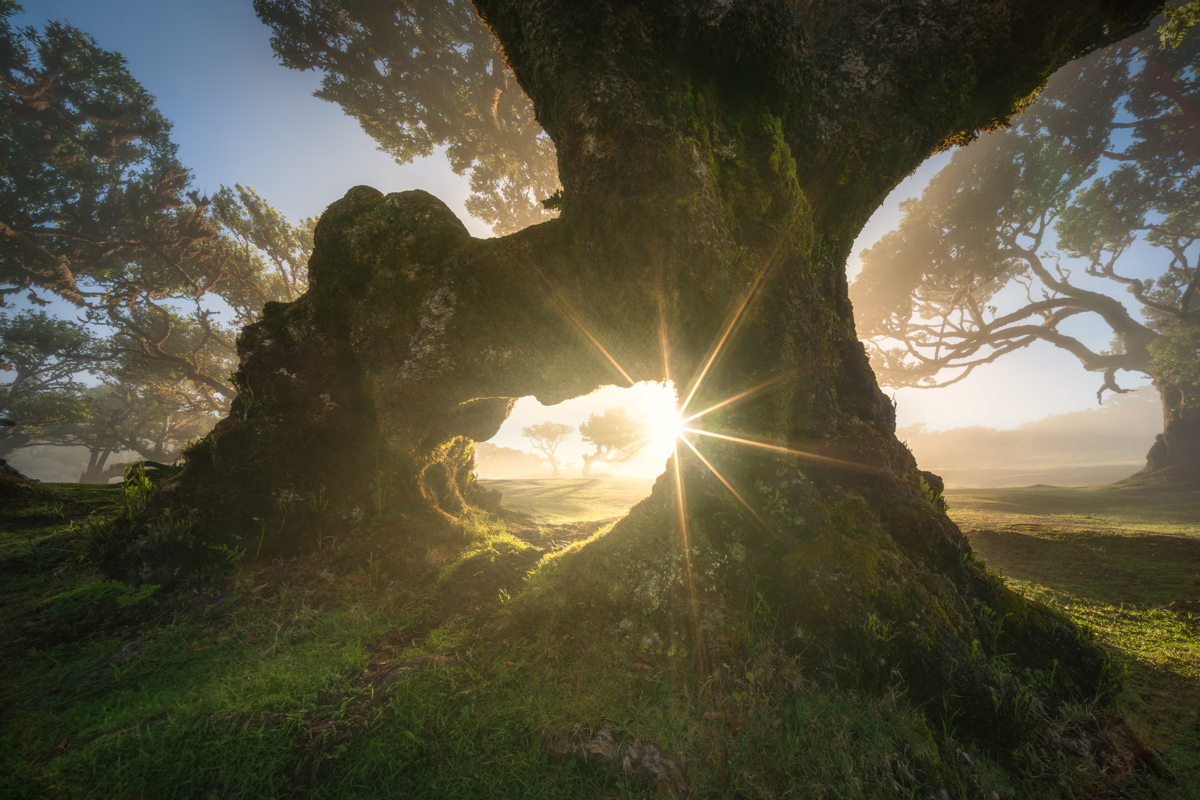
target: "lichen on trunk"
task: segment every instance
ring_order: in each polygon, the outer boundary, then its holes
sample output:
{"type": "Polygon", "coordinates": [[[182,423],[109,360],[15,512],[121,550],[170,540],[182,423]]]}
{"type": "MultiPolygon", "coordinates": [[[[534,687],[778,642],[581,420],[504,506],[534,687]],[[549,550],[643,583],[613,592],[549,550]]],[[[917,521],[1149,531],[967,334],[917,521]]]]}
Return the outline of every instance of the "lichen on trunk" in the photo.
{"type": "Polygon", "coordinates": [[[401,512],[444,524],[474,500],[467,440],[489,439],[520,395],[555,403],[612,382],[672,378],[696,412],[749,393],[701,418],[650,496],[605,536],[557,560],[514,608],[511,625],[538,627],[572,617],[576,595],[607,604],[615,621],[631,615],[677,635],[703,672],[705,647],[749,596],[771,606],[788,644],[832,680],[853,673],[870,684],[901,674],[919,702],[947,697],[945,711],[985,732],[1000,750],[1028,737],[1041,718],[1069,701],[1102,696],[1113,687],[1108,657],[1064,618],[1013,593],[981,566],[896,437],[892,404],[880,393],[855,333],[844,267],[855,236],[889,190],[929,155],[1005,122],[1061,63],[1145,25],[1158,4],[903,2],[586,3],[477,0],[559,153],[563,217],[499,240],[473,240],[444,205],[421,191],[387,195],[359,186],[329,208],[317,228],[309,294],[292,304],[271,306],[240,338],[239,397],[230,416],[189,452],[184,473],[166,485],[132,536],[109,560],[113,572],[167,582],[190,553],[233,540],[276,554],[308,545],[327,528],[401,512]]]}

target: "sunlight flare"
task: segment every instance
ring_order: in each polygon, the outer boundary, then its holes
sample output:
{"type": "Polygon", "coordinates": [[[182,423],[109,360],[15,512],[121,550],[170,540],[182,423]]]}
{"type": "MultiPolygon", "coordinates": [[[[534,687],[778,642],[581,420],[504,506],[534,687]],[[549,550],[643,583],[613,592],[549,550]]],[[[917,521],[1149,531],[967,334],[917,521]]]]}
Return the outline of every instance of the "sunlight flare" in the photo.
{"type": "Polygon", "coordinates": [[[592,332],[575,311],[568,300],[555,287],[551,280],[546,277],[530,257],[526,255],[518,264],[515,259],[509,258],[509,263],[519,275],[523,274],[527,277],[527,281],[537,292],[541,294],[548,304],[560,313],[584,335],[627,382],[632,387],[636,382],[592,332]]]}
{"type": "Polygon", "coordinates": [[[734,496],[768,531],[778,536],[772,527],[763,518],[742,496],[730,483],[700,452],[697,447],[681,435],[680,440],[686,444],[703,464],[734,496]]]}
{"type": "Polygon", "coordinates": [[[876,471],[873,467],[867,465],[773,444],[690,427],[685,427],[684,432],[692,433],[779,452],[795,455],[808,459],[831,463],[861,471],[876,471]]]}
{"type": "Polygon", "coordinates": [[[779,375],[751,388],[730,397],[694,414],[684,417],[680,413],[680,429],[681,433],[686,424],[702,417],[718,409],[736,402],[771,387],[783,380],[789,373],[779,375]]]}

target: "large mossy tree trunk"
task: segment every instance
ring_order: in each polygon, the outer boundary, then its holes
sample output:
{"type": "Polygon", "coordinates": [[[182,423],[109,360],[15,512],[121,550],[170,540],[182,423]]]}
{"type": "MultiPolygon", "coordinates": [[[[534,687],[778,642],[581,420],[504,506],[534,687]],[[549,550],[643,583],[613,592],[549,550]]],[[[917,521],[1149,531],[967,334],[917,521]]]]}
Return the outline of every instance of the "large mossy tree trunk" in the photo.
{"type": "Polygon", "coordinates": [[[856,235],[890,190],[929,155],[998,125],[1026,104],[1057,66],[1145,26],[1160,2],[968,2],[964,0],[575,2],[571,0],[476,0],[558,151],[564,196],[562,218],[499,240],[473,240],[443,204],[419,191],[386,196],[359,186],[329,208],[317,228],[309,294],[292,305],[268,305],[264,320],[243,332],[234,413],[188,453],[187,466],[147,511],[136,542],[111,554],[113,572],[154,582],[170,581],[190,554],[229,540],[277,554],[308,544],[319,531],[378,513],[455,517],[472,498],[469,441],[490,438],[520,395],[554,403],[616,381],[672,378],[697,412],[753,387],[759,390],[700,419],[697,426],[725,437],[692,436],[704,460],[684,446],[648,499],[601,539],[556,563],[564,592],[543,591],[521,607],[537,627],[574,612],[566,594],[612,604],[612,615],[660,616],[699,652],[751,592],[762,592],[790,639],[836,675],[852,664],[861,681],[901,672],[919,700],[947,697],[960,722],[988,728],[1001,746],[1022,739],[1045,705],[1104,693],[1108,658],[1062,617],[1020,598],[983,570],[894,432],[894,409],[878,388],[854,329],[844,266],[856,235]]]}

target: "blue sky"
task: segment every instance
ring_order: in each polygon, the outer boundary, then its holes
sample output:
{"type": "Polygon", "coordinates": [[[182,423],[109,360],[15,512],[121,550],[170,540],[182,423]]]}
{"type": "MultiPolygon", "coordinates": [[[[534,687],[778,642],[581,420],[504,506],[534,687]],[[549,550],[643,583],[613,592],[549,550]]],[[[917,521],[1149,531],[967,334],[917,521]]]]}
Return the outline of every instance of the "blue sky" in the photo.
{"type": "Polygon", "coordinates": [[[447,169],[445,159],[433,157],[400,168],[390,157],[376,150],[373,141],[339,107],[312,97],[320,82],[316,72],[302,73],[279,66],[270,49],[268,28],[259,22],[248,0],[26,0],[18,23],[40,26],[49,19],[66,20],[92,36],[102,48],[123,53],[131,73],[157,98],[158,107],[174,124],[173,140],[179,145],[181,161],[193,171],[197,188],[206,193],[237,183],[252,186],[292,220],[316,215],[353,185],[368,184],[386,192],[420,188],[434,193],[459,213],[475,236],[490,235],[487,227],[467,215],[461,206],[468,193],[467,181],[447,169]]]}
{"type": "MultiPolygon", "coordinates": [[[[192,169],[198,189],[208,193],[235,183],[251,186],[292,220],[318,214],[353,185],[368,184],[386,192],[423,188],[447,202],[476,237],[490,235],[488,227],[464,213],[467,179],[454,175],[439,155],[401,167],[375,148],[374,142],[339,107],[312,97],[320,77],[280,67],[270,50],[268,29],[258,21],[248,0],[26,0],[18,24],[42,25],[48,19],[66,20],[93,36],[103,48],[123,53],[132,74],[156,96],[159,108],[172,122],[182,161],[192,169]]],[[[1007,428],[1050,415],[1094,406],[1100,376],[1084,372],[1074,358],[1048,345],[1037,345],[980,370],[963,383],[943,390],[902,390],[897,392],[899,425],[924,422],[932,430],[972,425],[1007,428]]],[[[580,398],[547,411],[525,400],[494,442],[527,449],[519,428],[547,418],[576,424],[616,403],[610,392],[601,398],[580,398]]],[[[917,194],[946,158],[929,161],[896,190],[863,231],[848,267],[857,272],[857,254],[898,222],[898,200],[917,194]]],[[[1141,384],[1140,376],[1126,376],[1130,386],[1141,384]]],[[[582,442],[567,449],[582,450],[582,442]]]]}

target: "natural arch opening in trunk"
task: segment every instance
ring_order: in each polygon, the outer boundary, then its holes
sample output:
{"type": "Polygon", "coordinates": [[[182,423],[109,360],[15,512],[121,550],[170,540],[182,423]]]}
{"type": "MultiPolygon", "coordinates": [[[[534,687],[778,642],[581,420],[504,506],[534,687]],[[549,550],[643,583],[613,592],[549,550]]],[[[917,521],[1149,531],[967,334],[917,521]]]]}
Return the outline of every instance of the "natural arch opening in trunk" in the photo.
{"type": "Polygon", "coordinates": [[[270,304],[240,338],[239,397],[230,416],[189,453],[187,466],[113,549],[112,572],[166,584],[188,557],[234,537],[267,537],[274,552],[303,545],[330,520],[354,521],[371,504],[378,519],[404,519],[402,535],[421,536],[488,499],[472,476],[471,443],[491,438],[523,395],[551,406],[612,382],[673,379],[705,415],[706,452],[682,446],[651,494],[607,533],[555,560],[512,612],[511,624],[531,636],[558,625],[602,628],[630,620],[674,633],[694,687],[706,681],[710,648],[752,596],[770,607],[788,653],[804,654],[815,677],[871,688],[901,676],[918,704],[975,732],[998,752],[1009,752],[1070,704],[1109,694],[1114,682],[1108,656],[1061,615],[1018,596],[981,565],[895,433],[893,406],[880,392],[855,332],[844,268],[854,237],[890,189],[927,156],[1004,123],[1060,64],[1146,22],[1155,6],[1130,2],[1117,17],[1090,4],[794,3],[790,2],[609,4],[476,0],[558,152],[563,216],[496,240],[473,240],[446,206],[422,191],[387,195],[359,186],[329,208],[317,226],[308,294],[291,305],[270,304]]]}

